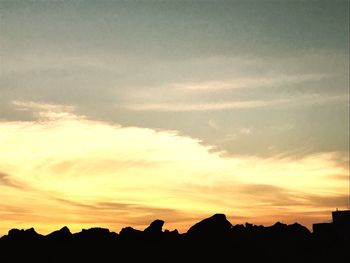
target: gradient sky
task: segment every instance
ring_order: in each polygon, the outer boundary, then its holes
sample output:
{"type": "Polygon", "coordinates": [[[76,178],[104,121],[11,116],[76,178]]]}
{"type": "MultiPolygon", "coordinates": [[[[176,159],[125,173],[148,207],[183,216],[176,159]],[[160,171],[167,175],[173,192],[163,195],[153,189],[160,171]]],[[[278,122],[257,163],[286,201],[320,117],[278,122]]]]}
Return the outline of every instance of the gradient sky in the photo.
{"type": "Polygon", "coordinates": [[[299,222],[309,226],[313,222],[324,222],[330,219],[330,212],[336,208],[345,209],[348,203],[349,143],[349,1],[249,1],[12,1],[0,0],[0,236],[13,227],[21,228],[34,227],[45,234],[66,224],[74,231],[93,226],[107,227],[115,231],[128,224],[141,229],[157,218],[164,219],[166,228],[186,231],[189,225],[214,213],[225,213],[233,223],[271,224],[278,220],[288,223],[299,222]]]}

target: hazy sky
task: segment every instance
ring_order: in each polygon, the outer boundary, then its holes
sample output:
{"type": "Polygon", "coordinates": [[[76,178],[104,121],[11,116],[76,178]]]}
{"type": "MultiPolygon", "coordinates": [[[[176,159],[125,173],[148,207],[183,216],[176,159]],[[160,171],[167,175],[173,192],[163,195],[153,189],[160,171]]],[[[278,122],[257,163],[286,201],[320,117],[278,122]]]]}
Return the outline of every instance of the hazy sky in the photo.
{"type": "Polygon", "coordinates": [[[141,228],[157,217],[165,219],[169,226],[183,230],[198,219],[216,212],[226,213],[233,223],[249,221],[268,224],[278,220],[287,222],[298,221],[309,226],[310,222],[328,220],[329,212],[337,207],[346,209],[348,188],[349,142],[349,1],[268,1],[10,1],[0,0],[0,185],[0,235],[9,228],[35,226],[45,232],[66,224],[77,230],[86,226],[99,225],[117,229],[129,224],[141,228]]]}

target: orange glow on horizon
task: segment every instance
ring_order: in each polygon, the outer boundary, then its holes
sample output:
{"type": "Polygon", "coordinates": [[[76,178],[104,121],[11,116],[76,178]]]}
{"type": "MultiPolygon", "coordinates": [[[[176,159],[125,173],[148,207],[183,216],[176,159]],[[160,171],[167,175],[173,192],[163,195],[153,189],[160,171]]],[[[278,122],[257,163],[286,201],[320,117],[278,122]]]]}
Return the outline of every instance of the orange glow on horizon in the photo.
{"type": "Polygon", "coordinates": [[[203,218],[215,213],[225,213],[233,224],[248,222],[259,224],[271,224],[278,220],[290,223],[297,221],[310,227],[311,222],[328,220],[330,210],[346,205],[348,168],[343,165],[348,159],[348,153],[336,152],[308,155],[297,158],[276,156],[269,158],[249,156],[234,156],[228,157],[219,152],[213,152],[210,147],[203,146],[199,140],[179,135],[173,131],[157,131],[150,129],[131,127],[125,127],[89,120],[73,113],[73,109],[56,105],[16,102],[18,106],[35,110],[38,117],[37,121],[19,122],[0,122],[0,215],[2,219],[0,231],[1,237],[11,228],[22,228],[35,227],[40,233],[48,233],[66,225],[74,232],[90,227],[97,226],[106,227],[117,232],[123,227],[128,226],[143,229],[153,220],[158,218],[166,221],[165,228],[172,229],[176,228],[183,232],[191,225],[203,218]]]}

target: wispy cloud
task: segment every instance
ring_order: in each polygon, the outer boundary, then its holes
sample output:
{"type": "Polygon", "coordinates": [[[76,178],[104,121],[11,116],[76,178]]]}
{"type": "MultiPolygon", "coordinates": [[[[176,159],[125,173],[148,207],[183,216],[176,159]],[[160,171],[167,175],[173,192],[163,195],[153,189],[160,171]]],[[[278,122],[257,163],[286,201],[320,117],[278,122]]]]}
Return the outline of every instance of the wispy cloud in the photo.
{"type": "Polygon", "coordinates": [[[19,189],[24,189],[25,187],[25,185],[19,182],[14,179],[8,174],[0,171],[0,185],[5,185],[3,186],[11,187],[19,189]]]}
{"type": "Polygon", "coordinates": [[[282,87],[286,85],[295,84],[312,81],[318,81],[329,78],[333,77],[332,74],[300,74],[296,75],[281,75],[261,77],[239,78],[223,81],[213,81],[197,82],[193,82],[173,84],[174,87],[179,87],[184,89],[193,90],[197,90],[203,92],[212,92],[226,90],[234,89],[238,89],[270,87],[275,87],[277,86],[282,87]]]}
{"type": "Polygon", "coordinates": [[[76,116],[73,114],[75,110],[75,107],[71,106],[62,105],[46,103],[42,103],[30,101],[19,101],[15,100],[11,102],[13,106],[15,106],[17,111],[27,111],[32,113],[34,117],[43,121],[52,120],[56,120],[62,118],[62,119],[73,118],[76,116]]]}
{"type": "Polygon", "coordinates": [[[192,103],[184,104],[172,103],[136,104],[132,105],[127,105],[126,108],[137,111],[173,111],[177,112],[182,111],[215,111],[219,110],[240,109],[247,109],[265,107],[269,106],[278,105],[286,102],[286,100],[278,100],[274,101],[232,101],[224,102],[202,103],[192,103]]]}
{"type": "Polygon", "coordinates": [[[197,111],[218,111],[223,110],[246,109],[252,109],[268,107],[287,106],[287,107],[294,106],[301,106],[318,105],[326,103],[342,102],[348,101],[348,97],[346,94],[342,95],[334,96],[327,96],[319,94],[313,94],[301,96],[297,99],[289,97],[290,98],[284,98],[269,100],[255,100],[229,101],[211,102],[203,103],[197,102],[179,103],[175,102],[161,103],[141,103],[133,104],[133,103],[122,106],[127,109],[135,111],[153,111],[174,112],[197,111]]]}
{"type": "Polygon", "coordinates": [[[133,203],[114,202],[108,201],[97,202],[92,204],[84,204],[76,202],[65,200],[66,203],[69,203],[75,206],[86,208],[91,212],[93,210],[97,212],[104,213],[111,216],[118,213],[120,217],[119,219],[114,219],[114,221],[123,224],[130,224],[139,226],[141,225],[145,225],[157,218],[165,220],[169,223],[178,223],[190,220],[192,216],[195,216],[195,214],[191,215],[187,214],[182,211],[175,209],[133,203]]]}

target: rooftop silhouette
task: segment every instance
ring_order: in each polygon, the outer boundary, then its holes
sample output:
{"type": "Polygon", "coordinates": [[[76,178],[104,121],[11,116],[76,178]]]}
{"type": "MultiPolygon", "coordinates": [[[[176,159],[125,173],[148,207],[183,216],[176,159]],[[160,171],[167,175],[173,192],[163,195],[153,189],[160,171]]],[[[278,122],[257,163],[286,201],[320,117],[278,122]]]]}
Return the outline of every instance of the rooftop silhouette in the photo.
{"type": "Polygon", "coordinates": [[[190,227],[186,233],[180,233],[176,230],[163,230],[164,221],[158,219],[152,222],[143,231],[128,227],[123,228],[119,234],[104,228],[95,228],[85,229],[77,233],[72,233],[66,226],[47,235],[42,235],[36,232],[34,228],[24,230],[12,229],[4,236],[0,238],[0,262],[211,262],[350,262],[348,250],[350,246],[350,229],[349,210],[345,211],[337,211],[333,213],[333,223],[314,224],[313,233],[298,223],[288,225],[278,222],[269,227],[255,225],[247,223],[243,225],[233,225],[229,222],[224,214],[216,214],[197,223],[190,227]]]}

